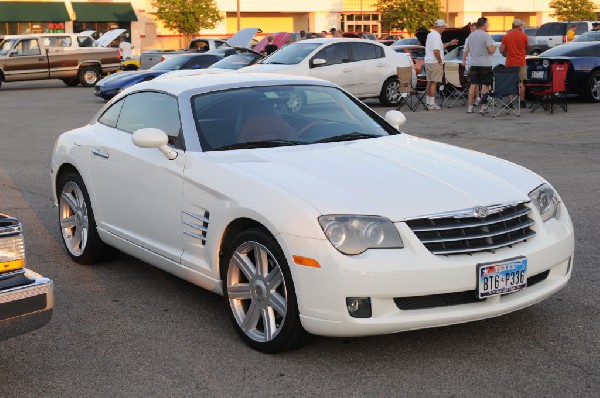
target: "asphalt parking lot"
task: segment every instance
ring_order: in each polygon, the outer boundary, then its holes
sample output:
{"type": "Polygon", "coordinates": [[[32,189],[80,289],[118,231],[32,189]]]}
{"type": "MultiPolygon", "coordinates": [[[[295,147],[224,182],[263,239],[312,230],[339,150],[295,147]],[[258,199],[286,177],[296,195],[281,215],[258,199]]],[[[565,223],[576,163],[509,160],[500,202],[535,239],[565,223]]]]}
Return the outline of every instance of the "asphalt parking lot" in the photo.
{"type": "MultiPolygon", "coordinates": [[[[114,262],[88,268],[72,262],[63,250],[50,190],[49,167],[53,143],[60,133],[86,124],[105,102],[94,97],[91,89],[66,87],[59,81],[4,84],[0,90],[0,211],[18,217],[25,227],[27,266],[55,280],[56,306],[52,321],[45,328],[0,343],[0,397],[44,397],[321,396],[597,396],[600,385],[600,299],[598,293],[600,256],[597,251],[600,232],[600,123],[600,104],[586,104],[572,98],[568,114],[560,111],[553,115],[523,111],[522,117],[502,116],[494,119],[464,112],[464,108],[404,113],[408,120],[403,130],[414,135],[485,152],[523,165],[547,178],[563,197],[576,227],[575,273],[567,287],[544,302],[506,316],[467,324],[382,336],[351,339],[317,338],[300,350],[272,356],[256,353],[244,345],[231,327],[221,298],[124,254],[114,262]]],[[[375,101],[367,101],[379,114],[388,111],[375,101]]]]}

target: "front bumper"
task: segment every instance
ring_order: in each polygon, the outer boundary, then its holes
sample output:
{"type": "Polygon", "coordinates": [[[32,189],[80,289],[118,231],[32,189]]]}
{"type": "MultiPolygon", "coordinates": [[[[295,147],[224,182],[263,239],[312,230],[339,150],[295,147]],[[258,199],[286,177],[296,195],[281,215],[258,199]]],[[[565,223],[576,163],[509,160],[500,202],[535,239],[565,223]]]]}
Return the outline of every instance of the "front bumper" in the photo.
{"type": "Polygon", "coordinates": [[[25,269],[25,275],[31,282],[27,284],[6,289],[0,291],[0,341],[26,333],[42,327],[50,321],[54,305],[53,281],[30,270],[25,269]]]}
{"type": "Polygon", "coordinates": [[[567,212],[563,206],[561,219],[544,223],[536,217],[536,236],[528,241],[498,250],[494,253],[478,253],[471,255],[443,256],[431,254],[404,223],[396,223],[404,243],[404,249],[369,250],[358,256],[345,256],[336,251],[327,240],[310,239],[287,235],[279,235],[278,240],[284,251],[293,276],[302,325],[310,333],[328,336],[361,336],[381,334],[460,323],[493,317],[517,310],[543,300],[562,288],[571,276],[574,248],[574,237],[573,228],[567,212]],[[403,298],[420,299],[426,296],[475,291],[477,282],[476,269],[477,264],[511,259],[520,256],[526,256],[528,263],[527,278],[548,275],[536,284],[515,293],[492,297],[471,303],[454,305],[448,304],[403,310],[395,303],[403,298]],[[372,312],[371,318],[354,318],[349,315],[346,305],[346,297],[370,297],[372,312]],[[316,259],[321,264],[321,268],[307,267],[294,264],[293,255],[316,259]]]}
{"type": "Polygon", "coordinates": [[[97,86],[94,89],[94,95],[101,98],[106,99],[110,99],[115,96],[119,93],[119,89],[111,90],[102,90],[101,87],[97,86]]]}

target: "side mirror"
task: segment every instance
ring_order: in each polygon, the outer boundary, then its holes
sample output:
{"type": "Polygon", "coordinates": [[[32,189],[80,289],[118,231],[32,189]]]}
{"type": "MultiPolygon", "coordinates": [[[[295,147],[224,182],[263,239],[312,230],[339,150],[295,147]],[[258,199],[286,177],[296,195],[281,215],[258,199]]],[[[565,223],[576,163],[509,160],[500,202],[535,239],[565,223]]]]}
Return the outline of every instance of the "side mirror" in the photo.
{"type": "Polygon", "coordinates": [[[391,110],[386,113],[385,117],[385,121],[392,125],[395,129],[399,130],[402,125],[406,122],[406,119],[402,112],[394,110],[391,110]]]}
{"type": "Polygon", "coordinates": [[[135,145],[142,148],[157,148],[170,160],[174,160],[177,156],[177,152],[173,151],[168,145],[168,136],[164,131],[154,128],[143,128],[135,131],[132,136],[132,140],[135,145]]]}
{"type": "Polygon", "coordinates": [[[325,59],[319,58],[315,58],[317,59],[313,59],[311,65],[312,63],[312,67],[317,67],[322,66],[327,64],[327,62],[325,59]]]}
{"type": "Polygon", "coordinates": [[[8,56],[11,57],[12,57],[18,54],[18,50],[16,49],[12,49],[8,52],[8,56]]]}

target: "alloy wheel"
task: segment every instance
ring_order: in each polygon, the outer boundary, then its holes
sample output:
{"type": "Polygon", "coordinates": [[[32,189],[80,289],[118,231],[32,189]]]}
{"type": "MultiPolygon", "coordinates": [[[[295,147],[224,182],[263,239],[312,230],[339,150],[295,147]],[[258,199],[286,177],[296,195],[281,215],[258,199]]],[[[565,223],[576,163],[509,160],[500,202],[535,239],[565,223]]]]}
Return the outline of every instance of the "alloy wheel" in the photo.
{"type": "Polygon", "coordinates": [[[231,258],[227,273],[227,294],[234,317],[243,332],[251,339],[258,342],[267,342],[273,340],[283,328],[287,312],[287,291],[283,275],[275,256],[263,245],[254,241],[242,243],[236,250],[231,258]]]}
{"type": "Polygon", "coordinates": [[[395,104],[400,100],[399,83],[396,79],[387,85],[386,90],[386,96],[390,104],[395,104]]]}
{"type": "Polygon", "coordinates": [[[85,199],[83,193],[78,185],[72,181],[68,181],[63,188],[59,200],[60,226],[65,244],[70,253],[74,256],[81,256],[85,249],[87,244],[89,229],[88,213],[85,199]]]}
{"type": "Polygon", "coordinates": [[[595,101],[600,102],[600,73],[596,73],[593,77],[591,87],[591,95],[594,99],[595,101]]]}

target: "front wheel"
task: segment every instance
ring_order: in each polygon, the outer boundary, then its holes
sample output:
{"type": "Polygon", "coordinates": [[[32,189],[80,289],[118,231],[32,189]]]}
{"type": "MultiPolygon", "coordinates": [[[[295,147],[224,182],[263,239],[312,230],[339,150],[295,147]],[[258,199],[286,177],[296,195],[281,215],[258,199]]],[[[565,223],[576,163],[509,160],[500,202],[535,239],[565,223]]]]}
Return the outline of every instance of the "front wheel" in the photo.
{"type": "Polygon", "coordinates": [[[399,84],[399,80],[395,77],[390,77],[384,82],[379,98],[380,103],[385,106],[396,106],[400,99],[399,84]]]}
{"type": "Polygon", "coordinates": [[[112,259],[118,252],[113,248],[103,243],[98,235],[93,211],[86,188],[80,175],[74,172],[61,177],[58,182],[59,224],[66,251],[73,260],[81,264],[91,264],[112,259]]]}
{"type": "Polygon", "coordinates": [[[101,75],[98,69],[94,67],[84,67],[79,70],[78,79],[83,87],[93,87],[101,79],[101,75]]]}
{"type": "Polygon", "coordinates": [[[255,350],[267,353],[275,353],[298,347],[305,342],[308,335],[301,326],[293,281],[284,255],[276,240],[263,229],[253,228],[243,232],[234,239],[227,249],[222,261],[221,274],[225,300],[230,308],[230,315],[234,328],[244,341],[255,350]]]}
{"type": "Polygon", "coordinates": [[[583,99],[587,102],[600,102],[600,70],[592,72],[584,89],[587,90],[582,93],[583,99]]]}

